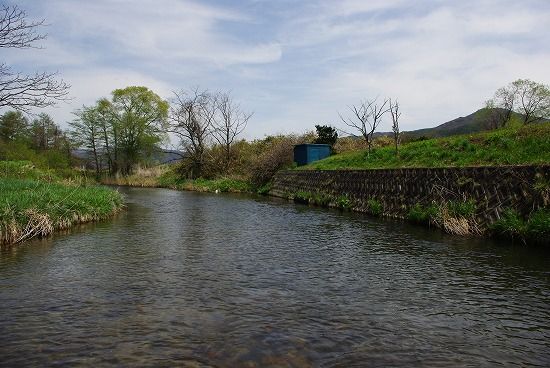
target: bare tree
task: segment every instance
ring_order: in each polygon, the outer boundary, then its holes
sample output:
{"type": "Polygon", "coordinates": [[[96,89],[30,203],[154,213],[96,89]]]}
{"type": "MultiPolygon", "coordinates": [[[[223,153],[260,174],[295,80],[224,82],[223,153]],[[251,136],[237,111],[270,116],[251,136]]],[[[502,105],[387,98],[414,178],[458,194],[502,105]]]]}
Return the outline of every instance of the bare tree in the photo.
{"type": "Polygon", "coordinates": [[[392,117],[392,127],[393,137],[395,145],[396,155],[399,155],[399,146],[401,138],[401,134],[399,124],[399,119],[401,115],[401,112],[399,112],[399,103],[397,100],[393,101],[390,98],[389,103],[389,110],[392,117]]]}
{"type": "Polygon", "coordinates": [[[224,147],[225,155],[225,171],[227,172],[229,168],[231,160],[231,147],[237,136],[242,133],[253,113],[248,113],[243,111],[238,103],[234,101],[229,93],[220,93],[215,97],[216,106],[218,114],[214,120],[214,124],[212,134],[217,143],[224,147]]]}
{"type": "Polygon", "coordinates": [[[205,150],[212,130],[216,108],[214,97],[207,91],[202,91],[196,88],[189,92],[184,91],[174,92],[175,97],[173,98],[169,116],[170,122],[169,132],[176,134],[180,138],[181,143],[192,163],[190,174],[192,178],[200,177],[203,171],[205,150]]]}
{"type": "Polygon", "coordinates": [[[381,104],[377,103],[377,98],[370,100],[366,100],[357,106],[353,105],[349,107],[352,114],[352,118],[345,118],[339,114],[340,118],[346,125],[359,131],[361,135],[367,144],[369,156],[371,152],[373,139],[373,135],[380,123],[384,114],[389,111],[388,104],[389,100],[385,98],[381,104]]]}
{"type": "MultiPolygon", "coordinates": [[[[63,81],[56,79],[57,73],[47,72],[38,72],[33,75],[28,75],[14,71],[4,63],[0,63],[0,107],[7,106],[20,111],[29,112],[32,107],[45,107],[54,105],[57,101],[66,100],[70,86],[63,81]]],[[[37,27],[44,25],[44,20],[32,22],[27,22],[27,14],[15,5],[14,6],[2,5],[0,12],[0,48],[17,48],[22,49],[36,47],[32,45],[37,41],[43,40],[46,36],[37,32],[37,27]]]]}

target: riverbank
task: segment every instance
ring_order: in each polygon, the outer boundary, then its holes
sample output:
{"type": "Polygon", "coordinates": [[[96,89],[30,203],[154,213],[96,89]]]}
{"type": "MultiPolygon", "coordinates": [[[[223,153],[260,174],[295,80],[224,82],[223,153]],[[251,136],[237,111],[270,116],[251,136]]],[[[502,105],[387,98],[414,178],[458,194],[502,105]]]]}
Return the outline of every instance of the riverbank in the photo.
{"type": "Polygon", "coordinates": [[[100,181],[102,184],[123,186],[138,187],[166,188],[170,189],[190,191],[219,193],[223,192],[236,193],[254,193],[254,188],[248,181],[238,178],[224,177],[213,179],[209,179],[199,178],[194,180],[183,178],[178,174],[175,166],[171,165],[162,165],[149,168],[138,168],[132,175],[126,176],[103,177],[100,181]]]}
{"type": "Polygon", "coordinates": [[[37,236],[41,237],[46,236],[55,231],[69,228],[74,225],[87,222],[103,220],[112,216],[122,209],[123,205],[122,196],[116,191],[106,188],[87,184],[86,180],[78,181],[66,181],[60,179],[52,172],[46,172],[37,169],[29,162],[0,161],[0,191],[2,198],[0,205],[0,246],[8,246],[37,236]]]}
{"type": "Polygon", "coordinates": [[[375,216],[391,217],[441,228],[448,233],[465,236],[502,236],[519,240],[524,243],[550,245],[550,165],[534,165],[529,166],[507,166],[452,168],[420,168],[364,170],[290,170],[277,173],[270,191],[271,195],[309,204],[349,209],[375,216]]]}

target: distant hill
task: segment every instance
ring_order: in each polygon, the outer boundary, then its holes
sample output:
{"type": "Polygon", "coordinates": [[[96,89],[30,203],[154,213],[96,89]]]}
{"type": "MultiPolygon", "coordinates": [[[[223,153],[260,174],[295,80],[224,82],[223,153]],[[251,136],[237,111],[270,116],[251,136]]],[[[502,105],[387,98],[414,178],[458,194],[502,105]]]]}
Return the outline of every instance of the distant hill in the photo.
{"type": "MultiPolygon", "coordinates": [[[[488,130],[487,125],[487,121],[480,117],[479,113],[483,110],[481,109],[473,113],[463,117],[459,117],[432,128],[427,128],[410,131],[404,131],[403,134],[404,138],[413,139],[422,137],[431,138],[446,137],[455,135],[475,133],[488,130]]],[[[375,137],[386,136],[391,136],[392,132],[381,132],[373,134],[375,137]]],[[[513,112],[512,117],[523,121],[523,115],[513,112]]],[[[547,122],[549,120],[543,120],[547,122]]]]}
{"type": "MultiPolygon", "coordinates": [[[[469,134],[489,130],[487,126],[487,121],[481,117],[482,108],[473,113],[466,116],[457,118],[432,128],[428,128],[411,131],[407,131],[403,133],[406,137],[411,138],[428,137],[426,138],[445,137],[463,134],[469,134]]],[[[512,118],[514,119],[523,120],[523,115],[518,113],[512,112],[512,118]]]]}

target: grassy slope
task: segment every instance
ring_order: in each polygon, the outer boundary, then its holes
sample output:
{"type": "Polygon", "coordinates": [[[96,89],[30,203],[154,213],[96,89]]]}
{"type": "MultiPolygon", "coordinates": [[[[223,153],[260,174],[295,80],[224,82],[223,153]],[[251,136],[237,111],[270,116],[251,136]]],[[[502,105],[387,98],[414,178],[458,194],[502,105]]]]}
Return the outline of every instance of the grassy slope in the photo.
{"type": "Polygon", "coordinates": [[[500,165],[533,164],[550,164],[550,123],[539,124],[468,135],[463,135],[422,141],[405,144],[400,147],[400,155],[396,157],[394,147],[387,147],[375,149],[368,158],[366,151],[349,152],[335,155],[323,160],[298,168],[299,169],[317,169],[321,170],[350,169],[394,168],[405,167],[434,167],[465,166],[500,165]]]}
{"type": "Polygon", "coordinates": [[[122,208],[122,198],[118,192],[106,188],[63,184],[57,180],[52,173],[46,173],[36,169],[29,162],[10,162],[2,161],[0,165],[0,245],[18,242],[36,236],[45,236],[55,230],[67,228],[77,223],[99,220],[109,217],[122,208]]]}

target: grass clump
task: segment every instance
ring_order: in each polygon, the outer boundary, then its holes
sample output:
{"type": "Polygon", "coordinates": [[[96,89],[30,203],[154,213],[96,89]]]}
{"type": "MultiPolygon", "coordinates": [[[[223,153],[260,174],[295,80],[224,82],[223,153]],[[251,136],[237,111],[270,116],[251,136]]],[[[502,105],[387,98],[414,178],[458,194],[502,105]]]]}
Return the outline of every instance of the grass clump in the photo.
{"type": "Polygon", "coordinates": [[[442,229],[449,233],[459,235],[481,235],[482,231],[479,227],[475,217],[477,207],[474,201],[468,200],[463,201],[452,201],[432,204],[428,206],[424,206],[418,203],[411,207],[407,214],[407,219],[412,222],[423,224],[433,225],[442,229]]]}
{"type": "Polygon", "coordinates": [[[123,204],[121,195],[117,192],[103,187],[84,187],[17,178],[0,178],[0,191],[2,195],[0,202],[0,245],[16,243],[37,236],[45,236],[56,230],[68,228],[74,224],[104,219],[112,215],[121,209],[123,204]]]}
{"type": "Polygon", "coordinates": [[[407,216],[407,219],[412,222],[416,223],[425,224],[430,224],[437,216],[439,212],[439,208],[436,205],[424,206],[418,203],[409,209],[407,216]]]}
{"type": "Polygon", "coordinates": [[[367,202],[368,212],[373,215],[375,216],[379,216],[382,214],[383,210],[383,206],[378,200],[374,199],[369,199],[367,202]]]}
{"type": "Polygon", "coordinates": [[[491,229],[496,235],[520,239],[524,242],[538,243],[548,245],[550,241],[550,210],[545,208],[536,210],[525,219],[516,212],[516,211],[509,209],[504,212],[499,220],[492,224],[491,229]]]}
{"type": "Polygon", "coordinates": [[[337,207],[346,210],[348,210],[352,208],[352,202],[350,198],[346,195],[341,195],[337,197],[335,202],[336,206],[337,207]]]}

